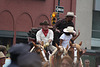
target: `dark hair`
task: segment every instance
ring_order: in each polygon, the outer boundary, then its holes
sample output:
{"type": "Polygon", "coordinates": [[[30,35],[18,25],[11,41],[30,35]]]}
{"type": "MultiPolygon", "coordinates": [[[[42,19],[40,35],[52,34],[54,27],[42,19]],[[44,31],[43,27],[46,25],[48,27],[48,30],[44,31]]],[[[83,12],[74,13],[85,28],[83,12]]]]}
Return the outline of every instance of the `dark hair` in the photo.
{"type": "Polygon", "coordinates": [[[63,32],[67,35],[73,34],[71,33],[67,32],[69,33],[63,32]]]}
{"type": "Polygon", "coordinates": [[[6,46],[2,45],[0,45],[0,52],[1,50],[4,54],[5,50],[7,52],[6,46]]]}
{"type": "Polygon", "coordinates": [[[67,16],[65,17],[70,17],[75,18],[72,16],[67,16]]]}

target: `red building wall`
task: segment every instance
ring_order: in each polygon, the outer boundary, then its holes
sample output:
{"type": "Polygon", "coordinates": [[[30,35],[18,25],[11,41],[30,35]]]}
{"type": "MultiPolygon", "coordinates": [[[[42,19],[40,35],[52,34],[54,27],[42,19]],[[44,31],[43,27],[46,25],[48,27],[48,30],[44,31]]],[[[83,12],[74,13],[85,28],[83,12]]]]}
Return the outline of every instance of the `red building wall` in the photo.
{"type": "MultiPolygon", "coordinates": [[[[32,28],[30,27],[35,27],[39,26],[39,23],[45,20],[48,20],[50,24],[51,16],[52,12],[55,10],[55,6],[58,5],[58,0],[0,0],[0,30],[14,31],[14,40],[16,40],[16,31],[27,32],[32,28]]],[[[60,5],[64,7],[64,13],[62,13],[60,14],[60,18],[64,18],[67,12],[70,11],[74,11],[75,13],[76,9],[76,0],[60,0],[60,5]]]]}

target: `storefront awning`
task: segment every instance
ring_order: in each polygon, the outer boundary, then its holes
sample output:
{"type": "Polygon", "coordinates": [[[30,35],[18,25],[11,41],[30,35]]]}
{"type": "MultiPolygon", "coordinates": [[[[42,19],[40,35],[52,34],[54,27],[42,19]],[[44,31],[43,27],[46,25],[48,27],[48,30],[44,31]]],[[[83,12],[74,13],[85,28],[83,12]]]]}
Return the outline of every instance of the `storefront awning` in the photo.
{"type": "Polygon", "coordinates": [[[14,34],[14,33],[15,32],[11,31],[0,30],[0,37],[8,37],[13,38],[14,34]]]}
{"type": "MultiPolygon", "coordinates": [[[[14,36],[14,31],[12,31],[0,30],[0,37],[6,37],[13,38],[14,36]]],[[[16,32],[16,38],[18,38],[27,39],[28,35],[27,36],[27,32],[16,32]]]]}

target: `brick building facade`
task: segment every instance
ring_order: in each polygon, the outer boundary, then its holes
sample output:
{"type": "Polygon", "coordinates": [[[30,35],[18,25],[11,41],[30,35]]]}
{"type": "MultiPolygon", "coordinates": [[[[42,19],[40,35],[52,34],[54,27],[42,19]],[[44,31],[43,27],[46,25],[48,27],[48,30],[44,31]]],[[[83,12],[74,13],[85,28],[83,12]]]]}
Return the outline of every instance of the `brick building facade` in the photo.
{"type": "MultiPolygon", "coordinates": [[[[33,27],[39,27],[39,23],[45,20],[48,20],[49,24],[51,21],[51,15],[54,10],[55,12],[55,8],[58,4],[58,0],[0,0],[0,44],[5,44],[3,45],[11,44],[9,45],[17,43],[21,41],[25,41],[23,42],[27,41],[27,32],[33,27]]],[[[72,11],[75,12],[76,10],[76,0],[60,0],[60,5],[64,7],[64,13],[60,13],[60,17],[59,15],[60,18],[64,18],[66,14],[68,11],[72,11]]],[[[75,19],[74,20],[75,22],[75,19]]]]}

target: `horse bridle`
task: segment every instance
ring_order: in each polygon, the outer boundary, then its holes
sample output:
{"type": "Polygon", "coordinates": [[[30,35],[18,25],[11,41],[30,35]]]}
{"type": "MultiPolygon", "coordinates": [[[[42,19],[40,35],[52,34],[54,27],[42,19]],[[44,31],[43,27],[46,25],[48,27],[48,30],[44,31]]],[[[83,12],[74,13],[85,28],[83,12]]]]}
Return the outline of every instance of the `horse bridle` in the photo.
{"type": "MultiPolygon", "coordinates": [[[[35,51],[37,49],[40,49],[42,54],[45,61],[48,61],[44,52],[43,48],[42,47],[38,47],[36,48],[35,47],[35,51]]],[[[36,52],[39,54],[40,54],[40,52],[36,52]]]]}
{"type": "MultiPolygon", "coordinates": [[[[74,55],[73,66],[75,63],[78,67],[79,62],[77,63],[78,58],[77,53],[78,51],[76,47],[76,43],[74,47],[73,46],[74,50],[74,55]]],[[[79,60],[80,62],[80,57],[79,60]]]]}
{"type": "Polygon", "coordinates": [[[77,50],[76,45],[75,43],[74,50],[74,58],[73,63],[76,63],[77,61],[77,50]]]}
{"type": "Polygon", "coordinates": [[[41,47],[41,52],[46,62],[47,61],[48,61],[45,54],[43,49],[41,47]]]}

